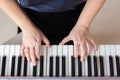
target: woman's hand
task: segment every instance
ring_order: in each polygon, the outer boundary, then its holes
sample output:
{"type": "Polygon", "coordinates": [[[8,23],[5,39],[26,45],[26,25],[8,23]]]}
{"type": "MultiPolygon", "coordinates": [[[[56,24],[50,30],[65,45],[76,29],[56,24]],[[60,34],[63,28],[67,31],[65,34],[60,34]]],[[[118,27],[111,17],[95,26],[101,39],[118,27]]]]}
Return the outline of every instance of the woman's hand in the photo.
{"type": "Polygon", "coordinates": [[[81,57],[80,61],[81,59],[82,63],[84,61],[86,56],[88,56],[93,48],[94,48],[96,52],[97,50],[97,46],[94,40],[91,38],[90,33],[87,27],[86,29],[84,26],[75,26],[67,37],[64,38],[60,44],[62,45],[71,40],[73,41],[74,45],[74,57],[77,58],[79,54],[81,57]]]}
{"type": "Polygon", "coordinates": [[[32,62],[35,67],[36,64],[36,59],[40,59],[40,50],[42,40],[47,46],[48,47],[50,47],[50,45],[49,41],[46,37],[38,28],[34,27],[28,29],[23,31],[23,40],[21,48],[21,56],[26,56],[28,61],[28,62],[32,62]]]}

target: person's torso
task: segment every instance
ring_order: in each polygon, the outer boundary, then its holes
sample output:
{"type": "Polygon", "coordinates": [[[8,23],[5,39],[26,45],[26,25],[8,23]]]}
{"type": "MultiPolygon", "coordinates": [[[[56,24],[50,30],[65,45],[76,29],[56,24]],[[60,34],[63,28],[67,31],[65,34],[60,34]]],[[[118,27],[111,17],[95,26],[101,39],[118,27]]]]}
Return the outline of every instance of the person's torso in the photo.
{"type": "Polygon", "coordinates": [[[76,5],[78,5],[87,0],[19,0],[20,4],[22,7],[31,9],[36,11],[43,12],[60,12],[74,9],[76,5]]]}

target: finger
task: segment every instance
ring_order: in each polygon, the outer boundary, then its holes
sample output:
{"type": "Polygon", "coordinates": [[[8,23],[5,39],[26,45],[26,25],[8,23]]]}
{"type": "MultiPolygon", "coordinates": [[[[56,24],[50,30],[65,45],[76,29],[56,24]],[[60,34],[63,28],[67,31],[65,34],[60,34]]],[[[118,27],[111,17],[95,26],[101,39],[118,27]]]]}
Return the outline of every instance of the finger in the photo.
{"type": "Polygon", "coordinates": [[[80,45],[75,42],[74,43],[74,57],[77,58],[80,51],[80,45]]]}
{"type": "Polygon", "coordinates": [[[85,42],[82,42],[80,47],[81,51],[81,62],[83,62],[84,61],[86,56],[86,50],[87,52],[86,47],[86,46],[85,42]]]}
{"type": "Polygon", "coordinates": [[[98,51],[98,46],[96,44],[94,40],[89,38],[89,39],[92,44],[96,53],[97,49],[98,51]]]}
{"type": "Polygon", "coordinates": [[[89,55],[91,51],[91,47],[89,42],[86,42],[87,52],[87,57],[89,55]]]}
{"type": "Polygon", "coordinates": [[[39,42],[40,43],[36,43],[35,50],[35,52],[37,59],[40,59],[40,49],[41,43],[39,42]]]}
{"type": "Polygon", "coordinates": [[[98,45],[96,45],[96,49],[93,49],[93,50],[95,54],[98,53],[98,45]]]}
{"type": "Polygon", "coordinates": [[[63,45],[69,41],[70,41],[70,38],[69,37],[65,37],[59,44],[59,45],[63,45]]]}
{"type": "Polygon", "coordinates": [[[47,45],[48,48],[50,48],[50,43],[48,39],[44,36],[43,38],[43,42],[47,45]]]}
{"type": "Polygon", "coordinates": [[[30,54],[31,60],[33,65],[36,66],[36,60],[35,51],[35,47],[31,47],[30,50],[30,54]]]}
{"type": "Polygon", "coordinates": [[[24,53],[26,57],[28,62],[31,62],[30,53],[30,52],[29,48],[25,48],[24,51],[24,53]]]}
{"type": "Polygon", "coordinates": [[[22,44],[20,51],[21,49],[20,53],[23,58],[24,56],[24,50],[25,48],[22,44]]]}

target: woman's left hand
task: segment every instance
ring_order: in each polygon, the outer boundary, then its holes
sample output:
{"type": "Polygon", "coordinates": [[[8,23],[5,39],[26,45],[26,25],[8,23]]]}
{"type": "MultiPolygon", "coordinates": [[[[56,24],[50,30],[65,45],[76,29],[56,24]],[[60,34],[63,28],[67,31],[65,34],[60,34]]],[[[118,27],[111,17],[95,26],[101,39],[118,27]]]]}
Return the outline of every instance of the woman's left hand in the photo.
{"type": "Polygon", "coordinates": [[[61,45],[65,44],[67,42],[72,40],[74,45],[74,57],[77,58],[79,54],[81,57],[81,59],[80,59],[82,63],[84,61],[86,56],[88,56],[93,48],[94,48],[96,52],[97,50],[97,46],[94,40],[92,39],[89,31],[88,28],[87,28],[83,26],[76,26],[71,30],[70,34],[61,41],[60,44],[61,45]]]}

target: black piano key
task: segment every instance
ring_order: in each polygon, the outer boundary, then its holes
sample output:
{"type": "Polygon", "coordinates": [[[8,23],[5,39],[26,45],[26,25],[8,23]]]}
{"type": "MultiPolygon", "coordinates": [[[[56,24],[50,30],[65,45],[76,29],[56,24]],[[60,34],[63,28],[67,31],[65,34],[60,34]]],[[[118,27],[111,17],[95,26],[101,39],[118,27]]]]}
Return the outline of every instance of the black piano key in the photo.
{"type": "Polygon", "coordinates": [[[113,61],[113,57],[111,56],[109,56],[109,60],[110,68],[110,76],[114,76],[114,72],[113,61]]]}
{"type": "Polygon", "coordinates": [[[42,56],[40,56],[40,76],[43,76],[43,72],[44,68],[43,70],[44,66],[44,57],[42,56]]]}
{"type": "Polygon", "coordinates": [[[24,57],[24,67],[23,72],[23,76],[27,76],[27,59],[28,58],[24,57]]]}
{"type": "Polygon", "coordinates": [[[95,56],[93,56],[94,62],[94,76],[98,76],[98,70],[97,61],[97,57],[95,56]]]}
{"type": "Polygon", "coordinates": [[[66,64],[65,61],[66,63],[65,57],[66,56],[62,56],[62,76],[65,76],[66,74],[66,64]]]}
{"type": "Polygon", "coordinates": [[[82,77],[82,62],[80,60],[80,56],[78,56],[78,76],[81,77],[82,77]]]}
{"type": "Polygon", "coordinates": [[[33,76],[36,76],[37,70],[37,66],[33,66],[33,76]]]}
{"type": "Polygon", "coordinates": [[[14,76],[15,66],[15,56],[12,56],[11,68],[11,76],[14,76]]]}
{"type": "Polygon", "coordinates": [[[116,66],[117,72],[117,76],[120,76],[120,61],[119,56],[115,56],[116,60],[116,66]]]}
{"type": "Polygon", "coordinates": [[[91,65],[91,56],[88,56],[87,58],[88,62],[87,60],[88,64],[88,75],[89,77],[92,76],[92,72],[91,68],[92,70],[91,65]]]}
{"type": "Polygon", "coordinates": [[[57,78],[59,75],[59,56],[56,56],[56,71],[55,69],[56,73],[57,78]]]}
{"type": "Polygon", "coordinates": [[[21,56],[18,56],[18,60],[17,67],[17,76],[20,76],[21,72],[21,68],[22,58],[21,56]]]}
{"type": "Polygon", "coordinates": [[[5,72],[6,62],[6,56],[3,56],[2,61],[2,65],[1,72],[1,76],[5,76],[5,72]]]}
{"type": "Polygon", "coordinates": [[[50,56],[50,61],[49,65],[50,63],[49,68],[49,76],[52,77],[53,75],[53,56],[50,56]]]}
{"type": "Polygon", "coordinates": [[[100,65],[100,73],[101,75],[99,76],[104,76],[104,61],[103,56],[101,56],[99,57],[100,65]]]}
{"type": "Polygon", "coordinates": [[[72,55],[71,57],[71,76],[74,77],[75,75],[75,59],[72,55]]]}

